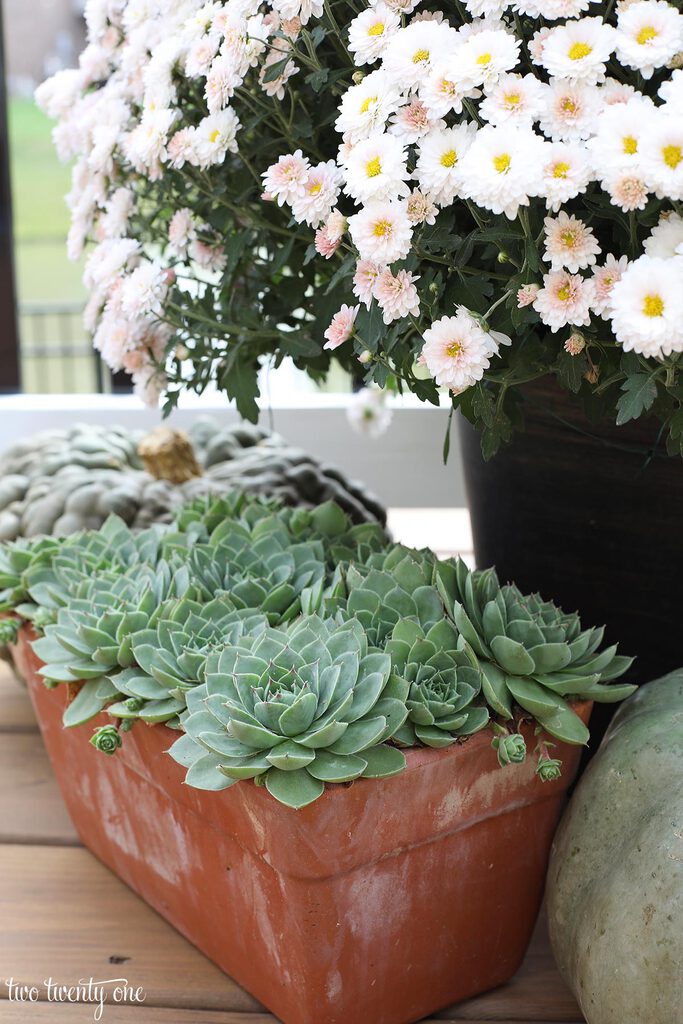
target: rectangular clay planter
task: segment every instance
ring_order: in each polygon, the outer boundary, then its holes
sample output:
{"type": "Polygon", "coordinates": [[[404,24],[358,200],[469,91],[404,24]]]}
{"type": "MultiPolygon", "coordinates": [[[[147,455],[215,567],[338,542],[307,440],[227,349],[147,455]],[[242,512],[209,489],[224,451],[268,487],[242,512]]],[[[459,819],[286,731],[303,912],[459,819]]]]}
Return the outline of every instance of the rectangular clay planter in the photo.
{"type": "MultiPolygon", "coordinates": [[[[317,802],[297,812],[278,804],[265,790],[245,781],[219,794],[201,792],[183,785],[183,770],[165,754],[177,734],[162,726],[136,725],[115,757],[107,757],[88,744],[93,728],[109,719],[66,730],[61,725],[66,689],[47,690],[36,672],[40,665],[23,634],[14,653],[18,669],[26,678],[47,749],[71,816],[84,844],[197,947],[288,1024],[405,1024],[502,983],[514,974],[524,957],[540,904],[549,849],[566,790],[576,770],[580,749],[559,745],[555,753],[565,761],[562,780],[543,784],[534,775],[535,759],[500,770],[487,731],[447,750],[408,750],[408,770],[392,779],[331,787],[317,802]]],[[[528,747],[534,746],[532,729],[527,730],[528,747]]],[[[582,718],[588,719],[590,705],[582,706],[582,718]]]]}

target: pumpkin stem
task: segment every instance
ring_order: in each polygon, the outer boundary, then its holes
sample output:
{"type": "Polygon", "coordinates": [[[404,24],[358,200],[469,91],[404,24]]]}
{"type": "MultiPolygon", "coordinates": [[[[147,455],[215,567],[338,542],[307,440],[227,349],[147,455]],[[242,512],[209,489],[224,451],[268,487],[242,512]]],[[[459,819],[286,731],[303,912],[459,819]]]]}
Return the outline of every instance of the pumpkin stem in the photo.
{"type": "Polygon", "coordinates": [[[138,451],[147,471],[156,478],[179,484],[202,475],[202,470],[196,458],[190,438],[185,432],[164,426],[159,426],[149,433],[139,442],[138,451]]]}

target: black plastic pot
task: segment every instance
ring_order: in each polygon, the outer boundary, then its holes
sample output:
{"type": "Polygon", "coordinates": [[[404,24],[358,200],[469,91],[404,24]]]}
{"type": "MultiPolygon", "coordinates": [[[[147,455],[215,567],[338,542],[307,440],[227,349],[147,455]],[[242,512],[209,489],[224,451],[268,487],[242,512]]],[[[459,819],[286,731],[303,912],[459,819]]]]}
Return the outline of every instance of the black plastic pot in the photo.
{"type": "MultiPolygon", "coordinates": [[[[638,421],[623,427],[590,425],[571,395],[543,382],[527,390],[525,431],[488,463],[481,458],[479,433],[461,419],[460,436],[477,565],[495,565],[502,580],[514,580],[524,590],[536,590],[570,610],[579,609],[584,624],[606,624],[606,641],[620,643],[620,652],[639,656],[627,678],[641,683],[683,665],[681,617],[683,610],[683,461],[651,452],[659,428],[656,423],[638,421]]],[[[601,736],[614,708],[596,705],[591,729],[594,746],[601,736]]]]}

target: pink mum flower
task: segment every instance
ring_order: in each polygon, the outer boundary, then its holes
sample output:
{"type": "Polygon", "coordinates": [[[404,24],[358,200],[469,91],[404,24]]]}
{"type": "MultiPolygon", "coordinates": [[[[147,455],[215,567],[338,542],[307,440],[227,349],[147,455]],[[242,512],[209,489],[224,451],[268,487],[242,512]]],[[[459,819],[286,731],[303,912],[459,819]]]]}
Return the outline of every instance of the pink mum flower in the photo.
{"type": "Polygon", "coordinates": [[[331,258],[336,252],[339,247],[341,239],[334,240],[330,238],[327,227],[323,226],[316,231],[314,243],[315,247],[317,253],[327,259],[331,258]]]}
{"type": "Polygon", "coordinates": [[[541,286],[533,283],[522,286],[517,293],[517,304],[518,308],[523,308],[533,304],[541,286]]]}
{"type": "Polygon", "coordinates": [[[376,284],[380,275],[385,269],[382,265],[367,259],[361,259],[357,264],[353,280],[353,290],[354,294],[359,300],[363,304],[369,309],[371,302],[374,297],[376,284]]]}
{"type": "Polygon", "coordinates": [[[590,314],[594,293],[593,284],[577,275],[573,275],[565,271],[553,271],[543,277],[543,287],[539,291],[533,304],[541,319],[554,333],[567,324],[586,327],[590,322],[590,314]]]}
{"type": "Polygon", "coordinates": [[[573,273],[595,264],[597,256],[602,252],[591,229],[579,218],[562,211],[555,217],[546,217],[544,221],[545,233],[545,247],[544,260],[550,263],[553,270],[564,268],[573,273]]]}
{"type": "Polygon", "coordinates": [[[564,350],[572,356],[577,356],[584,350],[586,342],[584,338],[580,333],[576,332],[571,334],[564,344],[564,350]]]}
{"type": "Polygon", "coordinates": [[[383,313],[383,320],[385,324],[389,324],[410,314],[418,316],[420,307],[419,296],[414,282],[420,279],[406,270],[401,270],[394,276],[388,267],[378,277],[375,285],[374,294],[383,313]]]}
{"type": "Polygon", "coordinates": [[[270,199],[276,199],[280,207],[286,202],[290,204],[295,197],[304,195],[305,187],[310,168],[310,162],[303,155],[301,150],[297,150],[292,154],[283,155],[263,173],[264,190],[268,195],[270,199]]]}
{"type": "Polygon", "coordinates": [[[604,319],[609,319],[608,312],[612,290],[616,282],[620,280],[628,264],[627,256],[623,256],[618,259],[611,254],[606,257],[604,266],[594,269],[593,277],[594,296],[592,310],[604,319]]]}
{"type": "Polygon", "coordinates": [[[360,307],[343,304],[340,309],[334,316],[324,335],[327,340],[324,346],[325,349],[334,350],[344,343],[350,337],[353,332],[355,321],[360,307]]]}

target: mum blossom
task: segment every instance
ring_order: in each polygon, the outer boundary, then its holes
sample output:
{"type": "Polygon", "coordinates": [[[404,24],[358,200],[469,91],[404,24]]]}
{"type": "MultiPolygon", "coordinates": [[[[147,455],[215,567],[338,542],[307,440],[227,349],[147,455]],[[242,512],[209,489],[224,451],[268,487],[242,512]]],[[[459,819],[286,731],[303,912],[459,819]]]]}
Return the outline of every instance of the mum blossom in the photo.
{"type": "Polygon", "coordinates": [[[345,192],[357,201],[364,202],[373,199],[389,199],[407,195],[409,191],[406,182],[409,176],[406,151],[402,141],[393,135],[386,133],[376,133],[370,137],[356,144],[345,161],[345,192]]]}
{"type": "Polygon", "coordinates": [[[390,118],[389,131],[396,136],[405,144],[414,144],[433,130],[447,127],[443,120],[432,118],[427,108],[421,99],[414,97],[410,102],[400,107],[390,118]]]}
{"type": "Polygon", "coordinates": [[[618,172],[609,175],[601,181],[602,186],[609,196],[611,203],[626,212],[645,209],[650,193],[647,183],[641,175],[628,172],[618,172]]]}
{"type": "Polygon", "coordinates": [[[504,29],[492,28],[485,28],[480,31],[471,32],[458,49],[455,58],[457,65],[459,78],[471,88],[486,84],[491,86],[505,73],[513,70],[518,64],[521,43],[515,36],[504,29]]]}
{"type": "Polygon", "coordinates": [[[378,280],[380,276],[386,268],[382,265],[366,259],[361,259],[357,264],[353,280],[353,290],[354,294],[359,300],[363,304],[369,309],[374,296],[375,288],[378,280]]]}
{"type": "Polygon", "coordinates": [[[347,409],[347,419],[355,432],[369,436],[371,439],[375,439],[383,434],[389,427],[392,417],[392,411],[387,407],[385,392],[374,386],[361,389],[350,397],[347,409]]]}
{"type": "Polygon", "coordinates": [[[377,278],[374,289],[374,295],[382,311],[384,324],[389,324],[408,315],[418,316],[420,308],[419,296],[415,284],[420,278],[405,270],[399,270],[395,276],[388,267],[377,278]]]}
{"type": "Polygon", "coordinates": [[[608,254],[602,266],[594,268],[592,277],[594,294],[592,306],[593,311],[604,319],[608,319],[607,311],[609,310],[612,290],[617,281],[621,279],[628,264],[627,256],[621,256],[618,260],[613,254],[608,254]]]}
{"type": "Polygon", "coordinates": [[[656,69],[664,66],[683,49],[683,16],[669,3],[664,0],[639,0],[618,11],[616,42],[617,58],[621,64],[639,71],[645,79],[651,78],[656,69]]]}
{"type": "Polygon", "coordinates": [[[315,248],[317,253],[327,259],[331,258],[337,251],[341,242],[341,237],[332,238],[325,225],[316,231],[314,242],[315,248]]]}
{"type": "Polygon", "coordinates": [[[169,244],[177,256],[182,258],[186,255],[188,246],[197,236],[197,227],[194,215],[189,208],[181,208],[175,212],[170,222],[168,236],[169,244]]]}
{"type": "Polygon", "coordinates": [[[324,336],[327,340],[324,346],[325,349],[334,350],[344,343],[350,337],[353,332],[355,321],[360,307],[343,304],[338,312],[334,315],[330,324],[324,333],[324,336]]]}
{"type": "Polygon", "coordinates": [[[463,109],[463,102],[467,97],[475,98],[481,93],[462,80],[459,74],[457,63],[452,58],[435,63],[424,81],[420,84],[419,91],[420,100],[424,103],[428,113],[432,118],[440,118],[452,111],[459,115],[463,109]]]}
{"type": "Polygon", "coordinates": [[[434,203],[431,196],[422,192],[418,189],[414,189],[408,198],[406,204],[406,211],[408,220],[413,225],[425,223],[429,225],[434,225],[438,212],[438,208],[434,203]]]}
{"type": "Polygon", "coordinates": [[[137,317],[152,313],[156,314],[161,313],[163,304],[168,290],[168,282],[166,269],[157,262],[145,260],[125,279],[122,289],[121,300],[123,312],[129,316],[137,317]]]}
{"type": "Polygon", "coordinates": [[[649,256],[668,259],[679,257],[683,258],[683,217],[675,212],[659,218],[659,222],[652,231],[649,238],[644,241],[644,251],[649,256]]]}
{"type": "Polygon", "coordinates": [[[337,202],[342,180],[342,176],[334,161],[327,161],[319,164],[309,170],[302,193],[298,193],[292,198],[291,203],[292,214],[295,220],[300,223],[304,222],[313,227],[318,227],[328,216],[337,202]]]}
{"type": "Polygon", "coordinates": [[[515,219],[521,206],[528,206],[530,197],[539,195],[542,187],[541,178],[543,162],[543,141],[529,128],[508,125],[497,128],[486,126],[479,131],[464,156],[461,169],[462,194],[486,209],[498,214],[503,213],[510,219],[515,219]]]}
{"type": "Polygon", "coordinates": [[[553,271],[543,277],[543,286],[537,294],[533,304],[542,321],[554,333],[568,324],[579,326],[587,326],[590,322],[590,314],[593,297],[593,284],[577,275],[573,275],[565,271],[553,271]]]}
{"type": "Polygon", "coordinates": [[[464,307],[458,307],[455,316],[445,316],[437,320],[423,333],[424,343],[421,353],[421,359],[438,385],[446,387],[457,395],[483,378],[484,372],[490,367],[490,357],[498,353],[498,346],[495,340],[486,332],[464,307]]]}
{"type": "Polygon", "coordinates": [[[486,96],[479,108],[480,116],[493,125],[509,123],[530,125],[538,119],[545,108],[545,87],[534,75],[504,74],[493,85],[486,89],[486,96]]]}
{"type": "Polygon", "coordinates": [[[459,39],[457,32],[451,26],[433,21],[415,21],[405,27],[398,30],[392,37],[383,55],[383,67],[404,89],[415,88],[426,80],[429,73],[436,64],[450,56],[458,49],[459,39]]]}
{"type": "Polygon", "coordinates": [[[477,130],[475,126],[469,123],[432,131],[420,141],[418,148],[418,157],[414,174],[422,191],[430,196],[435,204],[442,206],[450,205],[463,185],[462,160],[475,138],[477,130]]]}
{"type": "Polygon", "coordinates": [[[237,152],[236,136],[241,126],[239,119],[232,107],[207,116],[200,121],[193,136],[193,147],[198,167],[205,168],[223,162],[227,152],[237,152]]]}
{"type": "Polygon", "coordinates": [[[291,154],[283,155],[262,174],[264,190],[271,197],[281,206],[285,203],[291,203],[295,197],[304,195],[306,182],[310,171],[310,164],[308,158],[304,157],[300,149],[291,154]]]}
{"type": "Polygon", "coordinates": [[[540,127],[544,134],[554,141],[574,141],[587,139],[595,132],[597,120],[601,109],[601,92],[596,86],[562,80],[554,79],[544,88],[544,107],[539,117],[540,127]]]}
{"type": "Polygon", "coordinates": [[[383,53],[390,38],[397,32],[401,24],[400,16],[380,0],[376,4],[363,11],[349,23],[349,39],[348,46],[349,50],[354,56],[354,63],[358,66],[375,62],[383,53]]]}
{"type": "Polygon", "coordinates": [[[683,118],[662,113],[660,108],[644,134],[642,141],[642,173],[645,180],[658,197],[679,200],[683,199],[683,118]]]}
{"type": "Polygon", "coordinates": [[[349,228],[352,240],[362,258],[386,265],[405,258],[409,254],[412,237],[412,226],[407,216],[405,202],[397,201],[373,201],[364,206],[360,211],[349,218],[349,228]]]}
{"type": "Polygon", "coordinates": [[[614,29],[600,17],[586,17],[552,28],[544,41],[541,55],[538,61],[552,77],[593,85],[604,80],[606,73],[606,65],[614,50],[616,43],[614,29]]]}
{"type": "Polygon", "coordinates": [[[548,209],[557,212],[564,203],[584,192],[593,178],[593,171],[584,146],[576,142],[547,143],[544,148],[544,160],[540,193],[545,199],[548,209]]]}
{"type": "Polygon", "coordinates": [[[594,137],[588,140],[587,145],[600,179],[605,180],[613,176],[619,171],[629,171],[637,174],[640,168],[643,138],[646,132],[648,123],[652,117],[658,115],[652,101],[644,97],[630,98],[626,103],[617,104],[606,107],[596,121],[594,137]]]}
{"type": "Polygon", "coordinates": [[[544,260],[550,263],[552,270],[567,269],[571,274],[594,264],[601,250],[592,230],[579,218],[562,211],[555,217],[546,217],[544,221],[545,237],[545,245],[544,260]]]}
{"type": "Polygon", "coordinates": [[[626,351],[633,351],[649,357],[660,357],[683,351],[683,271],[678,260],[668,260],[647,256],[643,256],[629,265],[619,280],[614,285],[611,295],[611,325],[616,338],[626,351]]]}
{"type": "Polygon", "coordinates": [[[533,283],[524,285],[518,289],[516,297],[518,308],[524,308],[533,305],[540,289],[540,285],[533,283]]]}
{"type": "Polygon", "coordinates": [[[384,70],[376,70],[367,75],[359,84],[349,87],[342,97],[339,109],[339,115],[335,123],[335,128],[347,142],[355,143],[377,132],[381,132],[389,116],[397,109],[401,99],[400,89],[384,70]]]}

